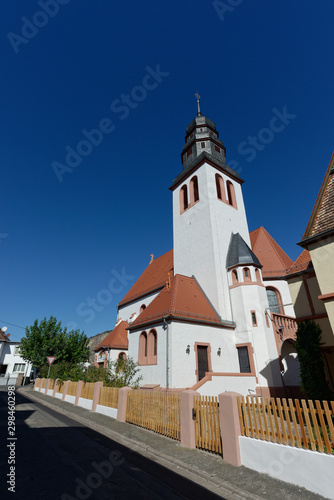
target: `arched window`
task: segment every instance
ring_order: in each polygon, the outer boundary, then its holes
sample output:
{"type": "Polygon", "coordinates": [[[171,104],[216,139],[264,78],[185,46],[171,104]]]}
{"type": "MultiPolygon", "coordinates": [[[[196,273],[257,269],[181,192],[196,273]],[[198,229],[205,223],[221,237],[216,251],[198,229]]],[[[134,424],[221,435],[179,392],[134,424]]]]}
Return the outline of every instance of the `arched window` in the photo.
{"type": "Polygon", "coordinates": [[[235,208],[237,208],[236,200],[235,196],[235,192],[234,187],[231,181],[227,181],[226,183],[227,193],[227,203],[235,208]]]}
{"type": "Polygon", "coordinates": [[[247,268],[243,268],[243,274],[245,283],[246,282],[250,282],[251,280],[251,276],[250,269],[246,267],[247,268]]]}
{"type": "Polygon", "coordinates": [[[143,331],[140,335],[139,340],[139,344],[138,363],[140,365],[146,365],[147,363],[147,356],[148,352],[147,347],[147,333],[143,331]]]}
{"type": "Polygon", "coordinates": [[[157,333],[154,329],[149,332],[148,339],[148,364],[156,364],[157,362],[157,333]]]}
{"type": "Polygon", "coordinates": [[[232,282],[233,284],[237,284],[239,281],[238,277],[238,273],[236,269],[232,271],[232,282]]]}
{"type": "Polygon", "coordinates": [[[180,208],[182,214],[188,207],[188,197],[187,186],[185,185],[181,187],[180,194],[180,208]]]}
{"type": "Polygon", "coordinates": [[[191,203],[193,204],[199,201],[199,195],[198,180],[197,176],[195,176],[191,179],[190,184],[190,191],[191,203]]]}
{"type": "Polygon", "coordinates": [[[256,281],[260,283],[261,283],[261,277],[260,273],[258,269],[255,270],[256,281]]]}
{"type": "Polygon", "coordinates": [[[223,201],[225,200],[225,196],[224,183],[222,178],[219,174],[215,174],[215,178],[217,194],[217,198],[223,201]]]}
{"type": "Polygon", "coordinates": [[[118,359],[124,361],[126,360],[126,354],[125,352],[121,352],[120,354],[119,352],[118,359]]]}
{"type": "Polygon", "coordinates": [[[280,314],[284,315],[284,309],[282,306],[282,301],[280,293],[276,288],[272,287],[267,287],[266,290],[269,306],[270,310],[268,311],[271,313],[280,314]]]}
{"type": "Polygon", "coordinates": [[[140,308],[140,313],[144,311],[146,309],[146,305],[144,304],[142,304],[140,308]]]}

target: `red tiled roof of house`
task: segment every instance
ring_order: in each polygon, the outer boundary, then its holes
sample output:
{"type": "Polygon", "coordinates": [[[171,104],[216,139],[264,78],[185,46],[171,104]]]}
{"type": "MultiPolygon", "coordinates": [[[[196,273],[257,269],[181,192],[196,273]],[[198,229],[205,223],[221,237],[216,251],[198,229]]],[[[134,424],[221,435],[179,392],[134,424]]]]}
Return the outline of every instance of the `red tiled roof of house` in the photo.
{"type": "Polygon", "coordinates": [[[128,303],[138,299],[142,296],[148,295],[154,291],[164,287],[168,278],[168,273],[170,273],[170,278],[173,278],[173,250],[169,251],[151,262],[118,305],[120,307],[128,303]]]}
{"type": "Polygon", "coordinates": [[[128,325],[127,321],[121,321],[94,350],[97,351],[104,347],[116,349],[128,349],[128,340],[127,336],[128,334],[127,329],[128,325]]]}
{"type": "Polygon", "coordinates": [[[163,318],[173,318],[192,322],[216,324],[218,326],[233,326],[233,324],[223,323],[194,278],[192,278],[177,274],[171,281],[170,287],[167,285],[151,303],[145,308],[134,322],[130,325],[129,329],[135,329],[141,326],[147,325],[155,323],[163,318]]]}
{"type": "Polygon", "coordinates": [[[253,251],[263,266],[262,273],[264,277],[268,277],[283,276],[287,274],[287,270],[293,265],[293,262],[278,244],[262,226],[250,233],[250,238],[253,251]]]}
{"type": "Polygon", "coordinates": [[[334,153],[333,153],[320,190],[313,209],[306,229],[302,241],[320,235],[320,234],[334,229],[334,153]]]}
{"type": "Polygon", "coordinates": [[[0,341],[5,341],[10,342],[9,337],[8,339],[9,335],[8,336],[4,333],[2,329],[0,329],[0,341]]]}
{"type": "Polygon", "coordinates": [[[313,269],[311,258],[309,251],[305,249],[302,252],[288,271],[287,274],[289,275],[293,274],[309,269],[313,269]]]}

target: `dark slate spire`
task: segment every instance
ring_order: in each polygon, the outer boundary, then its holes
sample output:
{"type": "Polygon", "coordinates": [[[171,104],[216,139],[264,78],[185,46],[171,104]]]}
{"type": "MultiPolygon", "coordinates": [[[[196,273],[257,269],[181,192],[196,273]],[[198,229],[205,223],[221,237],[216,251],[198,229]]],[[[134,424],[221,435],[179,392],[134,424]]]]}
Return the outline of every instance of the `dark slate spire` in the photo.
{"type": "Polygon", "coordinates": [[[226,166],[225,153],[226,151],[222,141],[219,139],[219,135],[216,129],[216,125],[211,120],[199,113],[195,118],[188,126],[186,130],[185,144],[183,148],[181,156],[184,170],[187,170],[188,166],[198,157],[205,152],[219,164],[226,166]]]}
{"type": "Polygon", "coordinates": [[[254,265],[258,267],[262,267],[258,259],[249,246],[248,246],[239,233],[235,233],[237,234],[232,234],[228,252],[227,257],[226,265],[227,269],[239,265],[254,265]]]}

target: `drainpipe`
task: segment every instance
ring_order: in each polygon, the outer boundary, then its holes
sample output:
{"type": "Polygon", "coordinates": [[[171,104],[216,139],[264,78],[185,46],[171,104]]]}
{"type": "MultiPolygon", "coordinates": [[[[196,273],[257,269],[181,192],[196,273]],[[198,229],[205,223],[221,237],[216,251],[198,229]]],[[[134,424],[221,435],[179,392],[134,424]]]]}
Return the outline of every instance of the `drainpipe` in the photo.
{"type": "Polygon", "coordinates": [[[169,382],[169,329],[168,324],[165,317],[163,317],[163,322],[166,328],[166,389],[168,392],[169,382]]]}

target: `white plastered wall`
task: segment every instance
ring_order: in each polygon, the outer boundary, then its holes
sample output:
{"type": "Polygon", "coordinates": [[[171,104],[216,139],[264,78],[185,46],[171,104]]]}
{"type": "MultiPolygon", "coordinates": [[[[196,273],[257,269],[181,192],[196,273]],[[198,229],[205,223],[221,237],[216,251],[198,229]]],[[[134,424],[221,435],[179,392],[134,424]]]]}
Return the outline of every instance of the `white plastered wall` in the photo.
{"type": "Polygon", "coordinates": [[[248,245],[250,245],[248,228],[241,188],[240,184],[206,163],[204,163],[200,168],[173,191],[173,220],[174,242],[174,273],[189,276],[194,275],[215,308],[222,318],[226,320],[231,320],[231,314],[226,268],[226,258],[232,233],[239,233],[248,245]],[[184,184],[187,184],[189,194],[189,183],[193,175],[197,175],[199,188],[199,201],[183,213],[180,213],[180,190],[184,184]],[[215,173],[219,173],[224,180],[226,190],[226,181],[230,180],[234,187],[237,205],[236,209],[218,199],[216,190],[215,173]]]}

